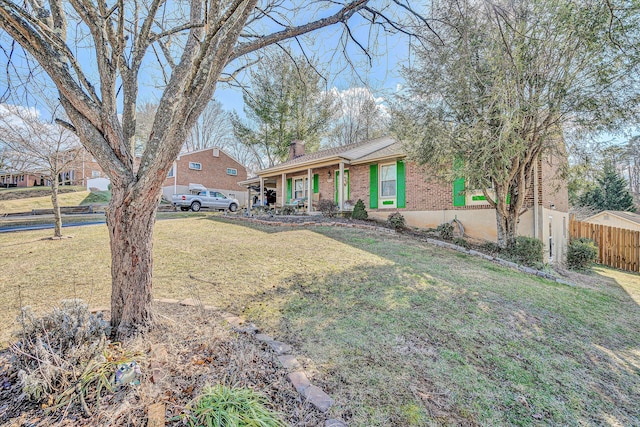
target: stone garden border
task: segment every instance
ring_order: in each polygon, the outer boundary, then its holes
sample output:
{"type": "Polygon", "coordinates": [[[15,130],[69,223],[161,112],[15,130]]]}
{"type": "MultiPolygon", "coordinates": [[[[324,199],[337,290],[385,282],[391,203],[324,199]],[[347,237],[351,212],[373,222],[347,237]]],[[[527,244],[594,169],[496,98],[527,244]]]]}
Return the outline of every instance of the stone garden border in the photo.
{"type": "MultiPolygon", "coordinates": [[[[299,394],[317,409],[323,413],[327,412],[335,401],[318,386],[312,384],[298,359],[292,354],[293,350],[292,345],[276,340],[268,335],[259,333],[260,329],[252,323],[247,322],[245,318],[230,313],[222,312],[215,306],[205,305],[195,298],[182,299],[158,298],[154,302],[170,304],[179,304],[183,306],[198,307],[208,311],[218,311],[226,322],[237,332],[253,336],[256,341],[266,344],[277,356],[278,361],[288,372],[287,377],[299,394]]],[[[164,425],[164,404],[156,404],[148,408],[149,426],[157,426],[164,425]]],[[[152,376],[159,378],[164,374],[162,366],[156,359],[162,357],[152,357],[151,364],[152,376]]],[[[339,419],[327,419],[324,427],[347,427],[346,423],[339,419]]],[[[93,309],[92,311],[102,311],[106,309],[93,309]]],[[[162,352],[162,348],[152,353],[162,352]]]]}

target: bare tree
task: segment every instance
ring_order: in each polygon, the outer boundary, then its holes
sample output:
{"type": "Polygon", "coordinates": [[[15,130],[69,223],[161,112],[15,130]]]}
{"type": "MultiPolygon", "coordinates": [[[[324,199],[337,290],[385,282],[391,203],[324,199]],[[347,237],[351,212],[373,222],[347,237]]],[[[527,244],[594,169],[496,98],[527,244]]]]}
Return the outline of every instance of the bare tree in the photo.
{"type": "Polygon", "coordinates": [[[267,46],[294,38],[300,43],[304,34],[335,24],[344,26],[343,45],[352,39],[364,50],[367,44],[356,40],[347,25],[354,14],[383,30],[398,31],[402,28],[394,19],[400,13],[413,13],[409,2],[404,0],[383,0],[375,8],[370,0],[295,2],[246,0],[166,2],[162,0],[135,1],[113,0],[94,2],[75,0],[44,0],[20,1],[0,0],[0,27],[37,61],[56,86],[60,100],[71,122],[66,125],[77,133],[81,141],[111,179],[112,198],[107,211],[107,223],[110,234],[112,276],[111,321],[115,335],[122,336],[152,323],[152,235],[162,182],[197,120],[209,102],[220,79],[233,80],[235,72],[224,73],[230,63],[242,68],[243,58],[267,46]],[[136,116],[141,67],[158,58],[162,89],[154,121],[146,140],[139,167],[134,167],[136,116]],[[94,60],[93,65],[81,62],[90,55],[94,60]],[[391,5],[399,5],[396,13],[390,10],[391,5]]]}
{"type": "Polygon", "coordinates": [[[328,136],[329,145],[334,146],[345,145],[380,136],[385,132],[388,120],[382,105],[375,98],[369,89],[365,87],[353,87],[342,91],[333,88],[332,93],[338,107],[332,121],[332,127],[328,136]]]}
{"type": "Polygon", "coordinates": [[[195,124],[190,134],[185,143],[185,149],[188,151],[195,151],[212,147],[225,147],[229,145],[233,139],[233,132],[228,113],[222,109],[222,104],[218,101],[212,99],[208,104],[195,124]]]}
{"type": "Polygon", "coordinates": [[[62,222],[58,197],[59,178],[76,159],[81,147],[79,140],[75,134],[59,125],[42,121],[37,111],[33,109],[4,104],[0,104],[0,140],[4,142],[5,146],[6,163],[10,165],[13,170],[24,172],[33,172],[44,177],[50,182],[51,194],[54,216],[54,237],[62,237],[62,222]]]}

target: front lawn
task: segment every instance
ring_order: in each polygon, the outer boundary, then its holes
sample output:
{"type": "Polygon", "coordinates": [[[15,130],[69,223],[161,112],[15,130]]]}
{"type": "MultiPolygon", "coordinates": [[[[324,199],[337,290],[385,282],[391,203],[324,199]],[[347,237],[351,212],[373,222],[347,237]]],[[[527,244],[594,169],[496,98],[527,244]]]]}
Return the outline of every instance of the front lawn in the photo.
{"type": "MultiPolygon", "coordinates": [[[[154,286],[155,297],[199,298],[205,303],[246,316],[269,334],[293,344],[297,353],[313,361],[309,366],[313,379],[337,400],[330,415],[344,418],[350,426],[473,425],[639,425],[640,389],[640,306],[640,281],[637,276],[606,269],[589,278],[589,286],[570,287],[527,276],[466,255],[436,248],[400,237],[342,228],[288,228],[247,226],[210,216],[158,222],[156,226],[154,286]]],[[[10,325],[20,304],[31,304],[40,312],[61,298],[81,296],[95,306],[109,304],[109,258],[106,226],[87,226],[67,232],[75,237],[60,241],[40,241],[51,233],[44,231],[0,235],[0,258],[4,261],[0,321],[10,325]]]]}
{"type": "MultiPolygon", "coordinates": [[[[42,196],[34,197],[28,197],[6,200],[0,200],[0,216],[5,213],[13,213],[30,212],[34,209],[52,209],[50,189],[42,190],[42,187],[37,187],[43,192],[48,194],[42,196]]],[[[58,198],[60,206],[74,206],[91,204],[96,203],[107,203],[110,199],[110,192],[97,192],[93,193],[88,191],[74,191],[72,192],[59,193],[58,198]]]]}

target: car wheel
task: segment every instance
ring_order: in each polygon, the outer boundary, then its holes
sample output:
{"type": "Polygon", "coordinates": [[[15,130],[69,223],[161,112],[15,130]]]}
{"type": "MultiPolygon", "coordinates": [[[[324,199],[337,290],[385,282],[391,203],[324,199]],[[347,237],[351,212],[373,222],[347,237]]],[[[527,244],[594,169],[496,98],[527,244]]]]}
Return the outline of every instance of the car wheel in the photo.
{"type": "Polygon", "coordinates": [[[232,212],[236,212],[238,207],[237,204],[233,203],[231,203],[229,207],[229,210],[232,212]]]}
{"type": "Polygon", "coordinates": [[[200,211],[201,207],[201,203],[196,201],[191,204],[191,209],[193,212],[197,212],[200,211]]]}

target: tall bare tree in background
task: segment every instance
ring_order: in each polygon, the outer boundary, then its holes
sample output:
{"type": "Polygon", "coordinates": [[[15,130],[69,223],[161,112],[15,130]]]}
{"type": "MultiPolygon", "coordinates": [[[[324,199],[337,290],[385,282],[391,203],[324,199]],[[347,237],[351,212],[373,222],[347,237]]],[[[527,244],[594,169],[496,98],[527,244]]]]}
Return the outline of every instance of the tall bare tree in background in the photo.
{"type": "Polygon", "coordinates": [[[211,100],[208,104],[195,124],[190,134],[185,143],[185,147],[186,151],[195,151],[216,146],[217,147],[225,147],[231,144],[233,136],[229,113],[223,110],[222,105],[219,101],[211,100]]]}
{"type": "MultiPolygon", "coordinates": [[[[367,22],[375,29],[397,31],[401,26],[397,21],[399,14],[413,14],[411,4],[404,0],[370,0],[295,2],[243,0],[167,2],[163,0],[134,1],[112,0],[93,2],[77,0],[9,1],[0,0],[0,27],[35,60],[54,83],[69,120],[66,126],[74,131],[111,180],[112,198],[106,213],[110,236],[112,285],[111,304],[111,322],[116,336],[122,336],[152,324],[152,240],[156,211],[163,181],[197,120],[212,98],[219,78],[232,79],[235,73],[223,76],[228,65],[238,69],[248,62],[244,58],[265,47],[294,38],[300,43],[304,34],[335,24],[343,25],[343,46],[355,37],[348,27],[350,19],[357,17],[360,24],[367,22]],[[137,107],[142,67],[158,59],[162,90],[154,120],[145,142],[139,167],[134,167],[137,107]]],[[[353,44],[366,49],[367,41],[353,44]]]]}
{"type": "Polygon", "coordinates": [[[336,107],[331,122],[331,127],[327,138],[329,146],[337,146],[346,145],[381,136],[386,132],[388,125],[388,117],[381,103],[376,99],[367,87],[353,87],[341,91],[334,89],[330,92],[335,100],[336,107]]]}
{"type": "Polygon", "coordinates": [[[69,130],[57,124],[44,122],[39,116],[37,110],[12,105],[0,104],[0,139],[5,147],[6,163],[13,169],[22,173],[32,172],[36,175],[40,175],[50,182],[51,195],[54,217],[54,237],[62,237],[62,220],[58,198],[59,178],[75,161],[81,148],[81,144],[75,134],[69,130]]]}

